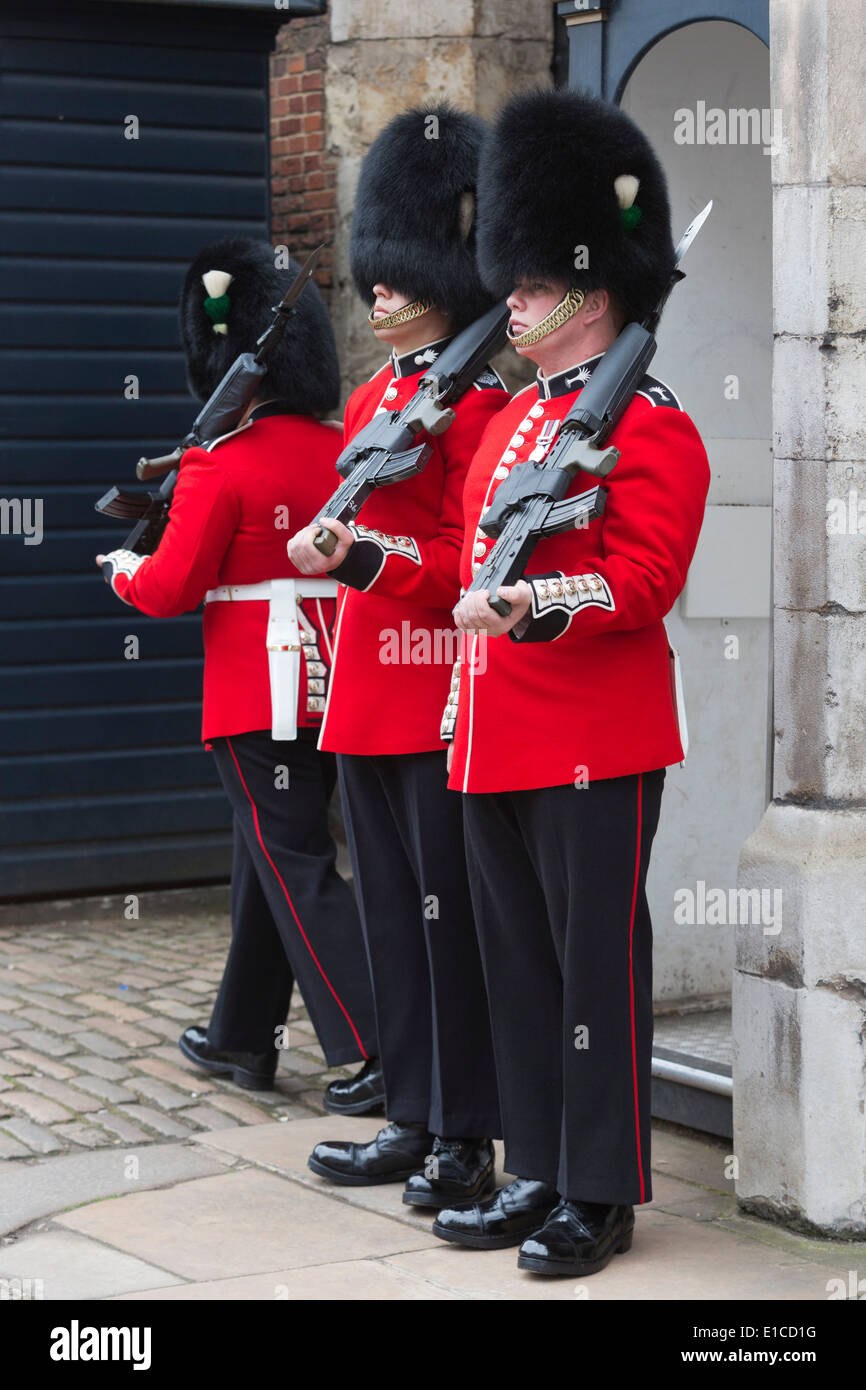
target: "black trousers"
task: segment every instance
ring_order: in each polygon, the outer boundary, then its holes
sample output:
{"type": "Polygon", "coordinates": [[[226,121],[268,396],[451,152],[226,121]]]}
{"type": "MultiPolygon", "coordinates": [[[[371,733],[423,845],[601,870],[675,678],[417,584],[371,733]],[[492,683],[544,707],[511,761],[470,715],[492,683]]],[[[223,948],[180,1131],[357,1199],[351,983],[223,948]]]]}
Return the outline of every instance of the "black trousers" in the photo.
{"type": "Polygon", "coordinates": [[[354,897],[335,867],[336,849],[328,828],[327,809],[336,778],[334,758],[316,750],[317,731],[299,729],[298,740],[275,742],[266,731],[212,740],[217,768],[234,810],[234,858],[232,874],[232,943],[208,1030],[208,1039],[218,1049],[263,1052],[274,1046],[277,1030],[285,1023],[295,979],[330,1067],[377,1054],[372,992],[363,937],[354,897]],[[288,769],[288,786],[278,786],[281,767],[288,769]]]}
{"type": "Polygon", "coordinates": [[[467,794],[463,796],[469,876],[490,1004],[508,1172],[553,1183],[562,1197],[599,1203],[636,1204],[651,1201],[650,1152],[652,1012],[652,929],[644,885],[657,824],[665,772],[661,770],[594,782],[580,788],[564,786],[506,793],[467,794]]]}
{"type": "Polygon", "coordinates": [[[443,1137],[495,1137],[501,1133],[488,1008],[466,874],[461,798],[446,789],[445,751],[403,755],[337,756],[348,839],[371,970],[388,1117],[393,1121],[426,1123],[430,1131],[443,1137]]]}

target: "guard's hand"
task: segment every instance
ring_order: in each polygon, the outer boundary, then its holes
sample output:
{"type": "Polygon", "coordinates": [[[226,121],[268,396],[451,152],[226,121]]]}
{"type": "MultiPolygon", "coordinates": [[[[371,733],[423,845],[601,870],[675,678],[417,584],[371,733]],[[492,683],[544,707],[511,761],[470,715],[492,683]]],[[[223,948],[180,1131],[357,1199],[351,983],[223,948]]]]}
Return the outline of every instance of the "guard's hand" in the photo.
{"type": "Polygon", "coordinates": [[[139,566],[148,558],[127,550],[119,549],[106,554],[98,554],[95,558],[95,562],[102,572],[104,578],[118,597],[129,605],[129,601],[125,596],[129,583],[139,566]]]}
{"type": "Polygon", "coordinates": [[[457,628],[468,633],[483,632],[492,637],[505,635],[521,620],[528,610],[531,602],[531,588],[525,580],[519,580],[515,585],[499,587],[496,594],[511,603],[511,613],[506,617],[502,617],[489,606],[489,590],[468,591],[454,609],[453,613],[457,628]]]}
{"type": "Polygon", "coordinates": [[[342,563],[354,542],[354,535],[344,524],[331,518],[323,517],[320,524],[337,536],[337,544],[332,555],[328,556],[322,554],[313,543],[319,531],[320,527],[318,523],[302,528],[287,544],[288,557],[302,574],[315,575],[329,572],[342,563]]]}
{"type": "Polygon", "coordinates": [[[452,740],[448,745],[446,759],[446,770],[450,775],[454,753],[454,744],[452,740]]]}

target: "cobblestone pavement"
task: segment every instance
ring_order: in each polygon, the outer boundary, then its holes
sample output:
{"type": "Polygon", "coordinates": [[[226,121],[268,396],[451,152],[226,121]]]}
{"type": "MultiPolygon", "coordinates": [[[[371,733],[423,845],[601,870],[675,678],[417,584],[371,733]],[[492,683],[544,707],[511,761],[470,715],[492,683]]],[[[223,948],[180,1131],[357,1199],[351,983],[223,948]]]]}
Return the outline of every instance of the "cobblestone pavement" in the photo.
{"type": "Polygon", "coordinates": [[[208,1023],[230,937],[227,888],[140,894],[138,920],[126,921],[124,896],[51,904],[25,904],[0,907],[0,1158],[25,1159],[40,1155],[183,1138],[201,1132],[323,1114],[320,1097],[328,1081],[345,1072],[329,1072],[299,994],[295,993],[273,1092],[250,1092],[195,1068],[178,1050],[177,1039],[186,1026],[208,1023]]]}

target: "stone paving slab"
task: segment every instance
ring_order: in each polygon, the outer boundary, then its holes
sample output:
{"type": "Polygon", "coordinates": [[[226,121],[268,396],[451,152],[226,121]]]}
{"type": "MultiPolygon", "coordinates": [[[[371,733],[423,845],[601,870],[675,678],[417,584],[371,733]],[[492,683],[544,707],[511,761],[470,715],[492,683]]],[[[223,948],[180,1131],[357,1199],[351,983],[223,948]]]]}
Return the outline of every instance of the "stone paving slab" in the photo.
{"type": "Polygon", "coordinates": [[[827,1301],[827,1280],[840,1276],[840,1266],[820,1265],[783,1256],[773,1258],[763,1246],[740,1240],[717,1228],[649,1209],[638,1213],[633,1248],[627,1255],[614,1257],[607,1268],[583,1281],[569,1278],[554,1279],[517,1270],[517,1250],[478,1252],[436,1241],[440,1248],[390,1257],[388,1264],[415,1274],[444,1289],[470,1299],[591,1300],[642,1301],[646,1300],[753,1301],[827,1301]]]}
{"type": "Polygon", "coordinates": [[[129,1147],[123,1149],[90,1153],[63,1154],[40,1162],[5,1164],[0,1182],[0,1235],[4,1235],[40,1218],[86,1203],[144,1188],[156,1187],[225,1171],[227,1158],[195,1147],[169,1143],[129,1147]]]}
{"type": "MultiPolygon", "coordinates": [[[[433,1215],[432,1211],[401,1203],[402,1183],[351,1187],[331,1184],[307,1168],[307,1160],[316,1142],[325,1140],[345,1139],[363,1143],[374,1137],[384,1122],[381,1117],[365,1116],[343,1118],[325,1113],[321,1118],[298,1120],[283,1126],[252,1126],[194,1136],[194,1145],[245,1160],[289,1178],[304,1187],[359,1209],[397,1219],[418,1230],[429,1230],[433,1215]]],[[[501,1170],[502,1147],[497,1142],[498,1182],[506,1182],[510,1177],[501,1170]]]]}
{"type": "Polygon", "coordinates": [[[670,1172],[708,1189],[733,1195],[735,1183],[725,1173],[730,1170],[731,1141],[704,1134],[697,1142],[692,1133],[675,1126],[664,1126],[654,1121],[652,1135],[652,1172],[670,1172]]]}
{"type": "MultiPolygon", "coordinates": [[[[224,1131],[194,1136],[194,1143],[243,1159],[284,1175],[314,1190],[337,1196],[348,1204],[395,1217],[417,1227],[428,1228],[432,1219],[432,1211],[401,1203],[402,1184],[385,1184],[369,1187],[340,1187],[330,1184],[307,1167],[307,1160],[315,1143],[322,1140],[347,1139],[366,1143],[384,1123],[380,1117],[342,1118],[326,1114],[321,1119],[301,1120],[278,1130],[271,1126],[251,1126],[228,1133],[224,1131]]],[[[661,1173],[653,1173],[654,1205],[701,1220],[712,1220],[732,1213],[735,1202],[733,1195],[704,1190],[693,1183],[661,1173]]],[[[504,1168],[502,1143],[496,1140],[495,1146],[497,1161],[496,1178],[498,1185],[510,1181],[512,1176],[504,1168]]],[[[704,1173],[706,1166],[706,1156],[692,1155],[692,1169],[704,1173]]],[[[691,1141],[697,1149],[700,1141],[691,1141]]]]}
{"type": "MultiPolygon", "coordinates": [[[[301,1120],[278,1130],[271,1126],[252,1126],[228,1133],[224,1131],[195,1136],[193,1143],[235,1156],[286,1176],[314,1190],[337,1196],[350,1205],[398,1218],[419,1228],[430,1228],[433,1211],[402,1204],[402,1184],[385,1184],[369,1187],[336,1187],[307,1168],[307,1159],[316,1141],[342,1138],[364,1143],[373,1137],[384,1121],[375,1117],[342,1118],[326,1114],[321,1119],[301,1120]]],[[[733,1214],[735,1204],[734,1195],[710,1191],[662,1172],[653,1174],[654,1203],[647,1208],[658,1207],[699,1220],[712,1220],[733,1214]]],[[[496,1180],[499,1185],[510,1181],[512,1176],[504,1168],[502,1143],[496,1140],[495,1147],[497,1160],[496,1180]]],[[[704,1175],[710,1165],[705,1154],[692,1154],[687,1147],[692,1170],[704,1175]]],[[[691,1140],[692,1148],[701,1149],[700,1141],[691,1140]]]]}
{"type": "Polygon", "coordinates": [[[164,1270],[72,1232],[51,1230],[27,1236],[12,1244],[0,1246],[0,1278],[30,1280],[30,1287],[39,1289],[39,1296],[47,1300],[70,1299],[100,1299],[123,1292],[138,1296],[144,1291],[176,1283],[176,1276],[164,1270]]]}
{"type": "Polygon", "coordinates": [[[736,1200],[733,1193],[728,1194],[711,1191],[669,1174],[653,1172],[652,1177],[653,1201],[645,1205],[645,1210],[659,1209],[674,1214],[686,1216],[695,1221],[712,1220],[731,1215],[736,1210],[736,1200]]]}
{"type": "MultiPolygon", "coordinates": [[[[441,1242],[396,1200],[397,1185],[384,1188],[393,1204],[390,1215],[371,1213],[354,1199],[355,1190],[324,1187],[317,1191],[295,1180],[247,1166],[216,1177],[194,1179],[177,1188],[131,1195],[70,1212],[55,1223],[192,1282],[158,1287],[148,1296],[163,1299],[328,1299],[573,1300],[825,1301],[830,1280],[844,1278],[857,1261],[851,1248],[840,1245],[833,1258],[809,1259],[699,1218],[650,1206],[638,1213],[634,1248],[624,1259],[615,1258],[605,1271],[584,1280],[540,1278],[516,1269],[516,1249],[478,1253],[441,1242]]],[[[695,1187],[673,1177],[664,1179],[662,1200],[678,1200],[681,1187],[695,1187]]],[[[189,1146],[198,1149],[226,1136],[219,1135],[189,1146]]]]}
{"type": "Polygon", "coordinates": [[[106,1301],[238,1301],[242,1300],[279,1301],[446,1301],[461,1300],[464,1295],[441,1288],[424,1277],[395,1266],[388,1260],[360,1259],[312,1267],[276,1270],[267,1274],[204,1282],[187,1283],[115,1296],[106,1301]]]}
{"type": "MultiPolygon", "coordinates": [[[[307,1118],[279,1128],[268,1125],[249,1126],[228,1133],[224,1132],[196,1135],[194,1146],[204,1145],[270,1167],[283,1174],[318,1187],[328,1185],[307,1168],[307,1159],[316,1141],[343,1139],[364,1143],[373,1138],[384,1123],[381,1117],[371,1116],[342,1117],[328,1114],[318,1118],[307,1118]]],[[[354,1189],[359,1193],[371,1189],[354,1189]]]]}
{"type": "Polygon", "coordinates": [[[259,1169],[246,1168],[216,1176],[203,1178],[162,1191],[137,1193],[78,1209],[58,1218],[58,1224],[68,1230],[75,1230],[188,1279],[200,1281],[401,1253],[431,1245],[436,1237],[410,1229],[402,1223],[355,1208],[347,1221],[344,1208],[331,1199],[259,1169]]]}
{"type": "MultiPolygon", "coordinates": [[[[826,1297],[826,1279],[845,1276],[848,1268],[866,1269],[866,1245],[847,1245],[815,1241],[737,1213],[731,1183],[726,1193],[701,1184],[719,1182],[718,1154],[724,1147],[711,1138],[700,1139],[654,1127],[653,1145],[663,1171],[653,1171],[654,1200],[637,1214],[641,1234],[648,1219],[662,1216],[691,1229],[698,1253],[686,1250],[681,1262],[678,1249],[672,1263],[681,1269],[681,1288],[662,1294],[638,1292],[633,1285],[626,1297],[762,1297],[753,1290],[761,1279],[749,1277],[749,1292],[719,1294],[719,1286],[736,1277],[738,1256],[732,1256],[733,1264],[721,1264],[725,1274],[712,1282],[713,1294],[693,1294],[695,1260],[717,1258],[701,1244],[700,1229],[711,1228],[723,1251],[745,1248],[745,1271],[764,1269],[781,1297],[826,1297]],[[785,1270],[799,1271],[789,1281],[785,1270]],[[818,1266],[818,1274],[809,1273],[809,1266],[818,1266]],[[676,1176],[664,1169],[677,1168],[676,1176]],[[728,1234],[739,1239],[726,1241],[728,1234]]],[[[382,1214],[420,1231],[429,1229],[435,1213],[402,1204],[400,1183],[372,1187],[335,1187],[311,1172],[305,1163],[315,1141],[346,1137],[363,1143],[374,1135],[382,1121],[370,1116],[348,1120],[328,1115],[321,1119],[300,1121],[279,1130],[267,1125],[196,1136],[194,1146],[225,1153],[285,1175],[294,1182],[348,1206],[382,1214]]],[[[510,1180],[503,1168],[501,1144],[497,1142],[497,1183],[510,1180]]],[[[459,1250],[480,1259],[503,1252],[471,1252],[459,1250]]],[[[498,1285],[488,1296],[513,1297],[498,1285]]],[[[465,1297],[478,1297],[459,1285],[453,1290],[465,1297]]],[[[661,1264],[669,1263],[659,1247],[661,1264]]]]}

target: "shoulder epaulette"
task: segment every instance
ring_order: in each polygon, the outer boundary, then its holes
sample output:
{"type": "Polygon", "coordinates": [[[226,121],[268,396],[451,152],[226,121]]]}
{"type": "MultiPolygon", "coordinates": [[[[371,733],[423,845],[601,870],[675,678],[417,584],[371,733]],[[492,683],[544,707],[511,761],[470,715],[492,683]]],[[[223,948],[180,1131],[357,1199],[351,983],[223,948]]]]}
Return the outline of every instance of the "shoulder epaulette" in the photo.
{"type": "Polygon", "coordinates": [[[676,394],[665,383],[647,373],[643,378],[635,394],[643,396],[654,406],[665,406],[682,411],[683,407],[676,394]]]}
{"type": "Polygon", "coordinates": [[[488,363],[475,379],[473,383],[474,387],[479,390],[488,389],[500,389],[507,392],[507,387],[495,370],[488,363]]]}

